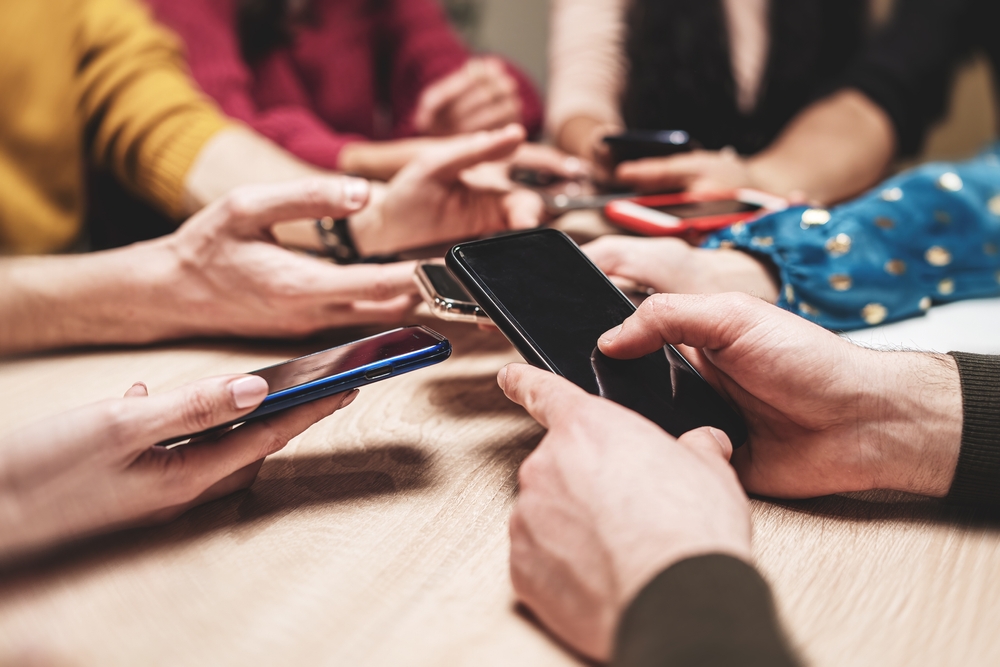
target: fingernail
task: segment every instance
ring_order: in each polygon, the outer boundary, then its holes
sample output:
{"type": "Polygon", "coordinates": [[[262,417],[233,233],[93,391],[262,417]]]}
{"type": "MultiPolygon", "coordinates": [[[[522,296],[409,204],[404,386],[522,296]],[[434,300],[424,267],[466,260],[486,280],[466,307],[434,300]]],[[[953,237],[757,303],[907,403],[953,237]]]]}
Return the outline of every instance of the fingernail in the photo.
{"type": "Polygon", "coordinates": [[[507,374],[507,368],[505,365],[498,373],[497,378],[498,384],[501,388],[505,388],[505,382],[507,374]]]}
{"type": "Polygon", "coordinates": [[[564,162],[564,168],[567,173],[578,174],[583,171],[582,162],[577,157],[567,157],[564,162]]]}
{"type": "Polygon", "coordinates": [[[617,337],[621,331],[624,325],[618,325],[618,326],[610,330],[601,336],[599,343],[609,344],[613,342],[617,337]]]}
{"type": "Polygon", "coordinates": [[[361,207],[368,201],[370,190],[370,186],[369,182],[363,179],[351,178],[347,178],[344,184],[344,193],[348,205],[357,208],[361,207]]]}
{"type": "Polygon", "coordinates": [[[360,393],[358,389],[354,389],[345,396],[341,403],[340,408],[341,409],[345,408],[352,404],[360,393]]]}
{"type": "Polygon", "coordinates": [[[230,383],[230,390],[235,404],[238,409],[245,409],[259,405],[267,395],[268,391],[268,387],[267,383],[263,378],[256,376],[249,376],[237,379],[230,383]]]}
{"type": "Polygon", "coordinates": [[[713,427],[709,427],[708,431],[721,447],[724,454],[732,451],[732,445],[730,440],[726,434],[722,431],[713,427]]]}

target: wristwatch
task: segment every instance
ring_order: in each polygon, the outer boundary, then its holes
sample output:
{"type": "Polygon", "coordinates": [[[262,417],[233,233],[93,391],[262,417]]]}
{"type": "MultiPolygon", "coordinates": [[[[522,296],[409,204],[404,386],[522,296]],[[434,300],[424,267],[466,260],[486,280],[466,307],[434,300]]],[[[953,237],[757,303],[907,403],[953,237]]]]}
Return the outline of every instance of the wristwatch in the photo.
{"type": "Polygon", "coordinates": [[[319,238],[328,256],[336,263],[342,265],[353,264],[359,262],[361,258],[350,232],[348,218],[342,218],[334,219],[330,217],[324,217],[316,220],[316,227],[319,238]]]}

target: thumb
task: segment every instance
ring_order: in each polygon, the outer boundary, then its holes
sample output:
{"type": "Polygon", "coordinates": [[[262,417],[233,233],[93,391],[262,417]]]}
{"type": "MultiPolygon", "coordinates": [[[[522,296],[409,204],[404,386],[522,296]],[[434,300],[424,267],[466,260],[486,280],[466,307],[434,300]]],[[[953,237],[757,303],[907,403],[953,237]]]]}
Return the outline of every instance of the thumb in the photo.
{"type": "Polygon", "coordinates": [[[223,224],[251,235],[256,235],[281,222],[305,218],[343,217],[363,209],[368,200],[371,188],[369,182],[362,179],[340,176],[321,177],[317,176],[284,183],[244,186],[235,190],[209,207],[206,213],[220,216],[223,224]]]}
{"type": "Polygon", "coordinates": [[[730,439],[723,431],[710,427],[703,427],[684,434],[678,439],[678,443],[689,450],[707,458],[722,456],[725,461],[729,461],[733,453],[733,448],[730,439]]]}
{"type": "Polygon", "coordinates": [[[657,294],[645,300],[635,312],[619,326],[601,336],[598,343],[601,351],[613,358],[623,359],[636,358],[659,350],[664,344],[683,345],[699,349],[720,350],[737,343],[743,336],[763,322],[778,316],[775,308],[757,299],[744,294],[729,293],[714,295],[657,294]]]}
{"type": "Polygon", "coordinates": [[[147,447],[150,442],[162,442],[179,437],[199,433],[236,420],[257,408],[268,394],[268,384],[263,378],[253,375],[239,375],[205,379],[163,394],[129,400],[131,419],[145,437],[139,438],[147,447]]]}

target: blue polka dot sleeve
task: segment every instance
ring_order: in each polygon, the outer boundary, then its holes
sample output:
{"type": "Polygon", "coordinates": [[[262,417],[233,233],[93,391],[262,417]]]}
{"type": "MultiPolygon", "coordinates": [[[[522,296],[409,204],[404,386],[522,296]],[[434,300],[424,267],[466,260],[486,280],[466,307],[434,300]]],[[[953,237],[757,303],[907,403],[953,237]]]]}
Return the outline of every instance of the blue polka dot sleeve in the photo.
{"type": "Polygon", "coordinates": [[[782,284],[778,305],[830,329],[849,330],[895,321],[923,314],[934,304],[1000,295],[1000,142],[974,159],[963,163],[931,163],[900,174],[864,196],[833,209],[792,208],[747,224],[738,224],[709,238],[705,247],[735,247],[769,257],[778,268],[782,284]]]}

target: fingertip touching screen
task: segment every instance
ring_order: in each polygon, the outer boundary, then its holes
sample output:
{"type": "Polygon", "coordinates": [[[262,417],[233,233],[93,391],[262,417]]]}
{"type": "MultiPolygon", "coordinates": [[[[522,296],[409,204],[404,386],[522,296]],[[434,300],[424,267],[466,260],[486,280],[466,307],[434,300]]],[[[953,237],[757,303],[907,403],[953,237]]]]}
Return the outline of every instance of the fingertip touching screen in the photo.
{"type": "Polygon", "coordinates": [[[592,394],[603,396],[638,412],[676,436],[705,424],[725,430],[737,447],[746,439],[746,432],[741,419],[724,400],[672,347],[635,360],[618,360],[607,357],[596,347],[600,335],[620,324],[636,310],[630,301],[590,262],[571,239],[556,230],[540,230],[463,244],[453,249],[453,257],[464,270],[455,272],[487,313],[529,362],[556,372],[592,394]]]}

